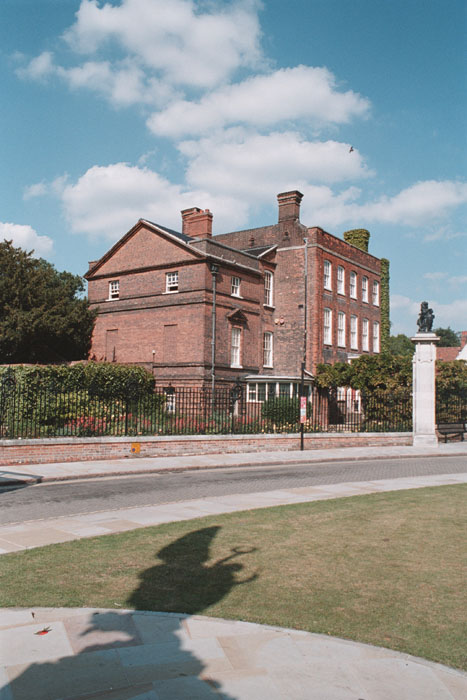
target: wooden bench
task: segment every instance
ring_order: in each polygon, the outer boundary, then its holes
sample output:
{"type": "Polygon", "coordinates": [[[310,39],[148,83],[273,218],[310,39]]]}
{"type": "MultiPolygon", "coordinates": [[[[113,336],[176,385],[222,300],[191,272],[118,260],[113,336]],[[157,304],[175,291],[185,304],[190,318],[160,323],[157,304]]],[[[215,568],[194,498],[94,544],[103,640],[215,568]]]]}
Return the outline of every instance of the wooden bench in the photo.
{"type": "Polygon", "coordinates": [[[449,423],[442,423],[438,424],[437,429],[440,434],[444,436],[444,441],[446,444],[448,436],[456,437],[460,435],[462,442],[464,439],[464,434],[467,430],[467,422],[463,422],[449,423]]]}

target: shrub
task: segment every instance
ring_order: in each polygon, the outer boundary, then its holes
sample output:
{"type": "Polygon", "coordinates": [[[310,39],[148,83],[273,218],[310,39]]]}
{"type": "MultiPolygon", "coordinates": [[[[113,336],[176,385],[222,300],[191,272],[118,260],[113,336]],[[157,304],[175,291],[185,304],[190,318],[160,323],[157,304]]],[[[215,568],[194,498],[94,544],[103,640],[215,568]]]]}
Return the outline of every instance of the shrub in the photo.
{"type": "Polygon", "coordinates": [[[299,398],[279,397],[275,397],[269,399],[263,403],[262,410],[262,414],[263,418],[267,419],[276,425],[295,424],[299,422],[300,412],[300,407],[299,398]]]}

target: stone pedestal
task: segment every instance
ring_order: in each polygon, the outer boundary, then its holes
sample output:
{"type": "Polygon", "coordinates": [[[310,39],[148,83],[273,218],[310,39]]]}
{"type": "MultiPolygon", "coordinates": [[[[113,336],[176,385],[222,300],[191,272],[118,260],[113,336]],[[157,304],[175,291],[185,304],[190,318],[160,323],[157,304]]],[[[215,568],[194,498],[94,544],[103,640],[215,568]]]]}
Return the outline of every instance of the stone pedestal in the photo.
{"type": "Polygon", "coordinates": [[[435,410],[436,402],[435,374],[436,346],[439,339],[434,333],[420,332],[410,339],[415,343],[415,352],[413,360],[413,445],[420,446],[436,446],[438,442],[435,428],[436,424],[435,410]]]}

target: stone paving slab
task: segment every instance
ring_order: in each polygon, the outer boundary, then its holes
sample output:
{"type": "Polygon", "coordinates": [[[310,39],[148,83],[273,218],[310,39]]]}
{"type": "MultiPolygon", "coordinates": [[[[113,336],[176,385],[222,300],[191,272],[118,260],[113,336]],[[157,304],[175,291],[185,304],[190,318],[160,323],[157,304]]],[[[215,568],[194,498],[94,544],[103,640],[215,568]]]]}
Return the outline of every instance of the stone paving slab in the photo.
{"type": "Polygon", "coordinates": [[[467,472],[442,475],[429,475],[372,481],[341,483],[324,486],[302,487],[252,494],[234,494],[152,506],[124,508],[116,510],[32,521],[17,525],[8,525],[0,526],[0,555],[31,548],[88,537],[116,533],[138,528],[203,517],[212,514],[220,514],[252,509],[291,504],[389,491],[418,488],[448,484],[467,483],[467,472]]]}
{"type": "Polygon", "coordinates": [[[2,664],[0,668],[0,700],[347,700],[464,700],[467,695],[467,674],[394,651],[316,634],[254,624],[205,617],[123,610],[87,609],[55,609],[39,608],[32,619],[31,610],[0,609],[2,664]],[[50,628],[48,634],[40,636],[35,633],[44,626],[50,628]]]}

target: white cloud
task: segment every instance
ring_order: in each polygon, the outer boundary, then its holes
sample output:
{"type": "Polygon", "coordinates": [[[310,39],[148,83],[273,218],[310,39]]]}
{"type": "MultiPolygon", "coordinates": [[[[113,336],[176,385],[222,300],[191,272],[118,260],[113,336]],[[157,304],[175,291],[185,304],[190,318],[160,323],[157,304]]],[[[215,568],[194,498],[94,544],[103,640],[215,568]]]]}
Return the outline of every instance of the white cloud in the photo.
{"type": "Polygon", "coordinates": [[[186,173],[186,180],[189,186],[203,189],[213,193],[227,192],[253,205],[271,200],[271,196],[281,191],[300,188],[310,182],[336,182],[366,177],[371,174],[357,150],[349,154],[349,145],[335,141],[311,142],[292,132],[276,132],[266,135],[245,132],[240,129],[233,129],[218,136],[197,141],[187,141],[179,144],[179,149],[189,160],[186,173]]]}
{"type": "Polygon", "coordinates": [[[417,226],[431,219],[436,219],[445,215],[448,210],[463,204],[467,203],[467,184],[453,181],[439,181],[431,180],[416,183],[392,197],[383,197],[376,202],[365,206],[367,218],[376,220],[417,226]]]}
{"type": "Polygon", "coordinates": [[[40,197],[46,195],[49,189],[47,183],[43,182],[36,183],[26,187],[23,194],[23,199],[28,200],[36,197],[40,197]]]}
{"type": "Polygon", "coordinates": [[[375,223],[385,223],[406,226],[432,225],[436,221],[446,217],[459,206],[467,203],[467,184],[451,181],[427,181],[414,184],[391,197],[385,196],[362,204],[357,201],[361,192],[355,186],[337,194],[328,187],[309,187],[302,190],[306,197],[303,208],[304,212],[312,215],[317,225],[328,227],[336,227],[345,223],[352,226],[375,223]]]}
{"type": "Polygon", "coordinates": [[[428,272],[423,274],[423,278],[427,279],[431,281],[439,281],[446,278],[448,276],[446,272],[428,272]]]}
{"type": "Polygon", "coordinates": [[[459,238],[467,238],[467,232],[455,231],[450,230],[449,226],[441,225],[436,225],[433,230],[428,233],[424,236],[424,240],[428,242],[445,241],[451,240],[459,238]]]}
{"type": "Polygon", "coordinates": [[[62,193],[68,179],[68,175],[66,174],[56,178],[50,182],[42,181],[25,187],[23,194],[23,199],[28,200],[37,197],[41,197],[49,195],[61,196],[62,193]]]}
{"type": "MultiPolygon", "coordinates": [[[[238,142],[233,134],[231,143],[214,142],[210,140],[182,143],[181,149],[190,160],[185,183],[175,184],[149,168],[121,163],[92,167],[74,183],[58,178],[51,186],[62,199],[65,212],[73,231],[116,239],[140,218],[146,218],[180,230],[179,210],[193,206],[208,207],[214,212],[214,231],[221,232],[247,225],[250,214],[263,206],[269,206],[277,192],[298,188],[304,193],[301,219],[306,225],[323,227],[333,231],[345,224],[350,227],[375,222],[379,223],[410,224],[412,220],[409,209],[405,208],[406,222],[391,202],[405,199],[405,189],[394,197],[374,202],[358,203],[363,193],[360,188],[350,186],[338,192],[326,184],[311,184],[313,179],[351,178],[366,175],[365,166],[357,151],[349,154],[347,145],[334,142],[315,143],[303,141],[295,134],[250,135],[238,142]],[[390,222],[386,207],[395,214],[390,222]]],[[[438,212],[430,205],[427,217],[446,214],[447,200],[452,208],[456,201],[439,199],[438,212]]],[[[440,276],[436,273],[426,273],[425,278],[435,280],[440,276]]],[[[449,190],[449,184],[458,184],[442,182],[440,188],[449,190]]],[[[436,183],[429,182],[431,190],[436,183]]]]}
{"type": "Polygon", "coordinates": [[[63,190],[62,199],[65,213],[73,232],[86,234],[90,237],[102,237],[115,242],[141,217],[181,231],[181,210],[193,206],[208,207],[214,209],[216,229],[240,226],[247,222],[247,206],[230,196],[222,195],[213,196],[201,190],[188,190],[178,185],[174,185],[154,171],[122,163],[117,163],[105,167],[95,166],[91,168],[74,184],[67,184],[63,190]]]}
{"type": "Polygon", "coordinates": [[[20,247],[28,251],[33,250],[38,255],[46,255],[52,252],[53,244],[52,239],[46,236],[41,236],[30,226],[4,222],[0,222],[0,240],[12,240],[15,247],[20,247]]]}
{"type": "Polygon", "coordinates": [[[87,61],[78,66],[67,68],[56,64],[51,53],[47,52],[34,59],[25,67],[17,69],[17,74],[22,78],[41,79],[52,76],[57,77],[67,83],[71,89],[79,89],[84,88],[92,90],[108,99],[114,106],[127,106],[135,104],[149,104],[153,105],[166,104],[169,99],[177,98],[177,92],[166,83],[153,77],[148,77],[140,67],[129,59],[118,61],[87,61]]]}
{"type": "Polygon", "coordinates": [[[217,7],[215,3],[211,4],[184,0],[124,0],[118,5],[106,3],[100,8],[95,0],[83,0],[76,15],[76,23],[65,33],[65,38],[73,49],[84,54],[92,54],[110,43],[136,59],[140,64],[162,76],[167,81],[176,85],[211,87],[225,80],[239,67],[253,67],[262,59],[259,44],[260,32],[258,14],[259,3],[254,1],[237,1],[217,7]]]}
{"type": "Polygon", "coordinates": [[[369,109],[369,101],[352,91],[341,92],[336,89],[336,82],[332,73],[325,68],[315,68],[301,65],[294,68],[281,69],[267,75],[256,75],[236,84],[226,86],[205,96],[198,102],[183,100],[172,103],[166,110],[152,115],[146,123],[155,134],[176,138],[191,134],[202,134],[228,125],[239,124],[253,125],[257,127],[267,127],[284,121],[305,119],[315,125],[348,123],[355,116],[364,117],[369,109]]]}
{"type": "Polygon", "coordinates": [[[448,282],[453,285],[463,284],[467,282],[467,275],[459,275],[450,277],[448,273],[439,271],[440,272],[428,272],[423,274],[423,278],[427,279],[434,282],[439,282],[445,280],[449,277],[448,282]]]}
{"type": "Polygon", "coordinates": [[[35,80],[42,80],[55,73],[57,71],[53,61],[53,54],[50,52],[43,52],[43,53],[31,60],[27,66],[18,68],[16,72],[19,77],[28,78],[35,80]]]}

